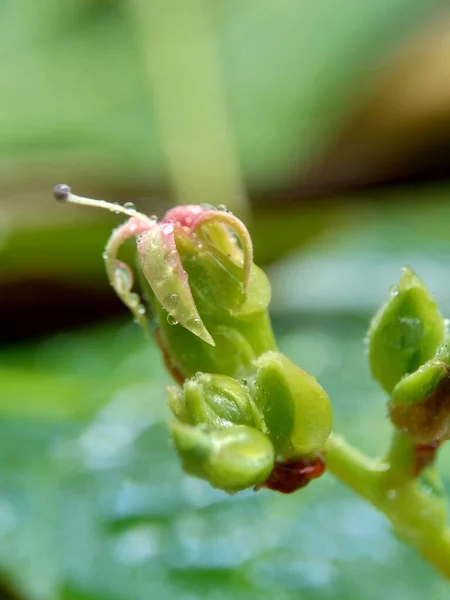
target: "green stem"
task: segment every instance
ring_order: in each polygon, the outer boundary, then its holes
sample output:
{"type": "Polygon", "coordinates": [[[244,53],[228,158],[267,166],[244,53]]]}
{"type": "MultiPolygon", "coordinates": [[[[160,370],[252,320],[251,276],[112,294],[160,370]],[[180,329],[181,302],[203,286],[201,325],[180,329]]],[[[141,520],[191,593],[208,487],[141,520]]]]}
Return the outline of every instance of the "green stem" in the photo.
{"type": "Polygon", "coordinates": [[[391,486],[398,486],[411,480],[414,476],[415,447],[413,442],[408,436],[395,430],[392,437],[391,445],[387,455],[386,460],[388,467],[388,474],[385,476],[390,480],[391,486]]]}
{"type": "MultiPolygon", "coordinates": [[[[332,434],[327,444],[326,453],[327,469],[341,481],[371,503],[389,519],[396,534],[406,542],[415,547],[418,552],[444,576],[450,579],[450,530],[446,524],[446,503],[444,498],[430,493],[418,480],[392,477],[393,473],[399,473],[397,466],[387,460],[377,460],[369,458],[349,444],[340,436],[332,434]]],[[[400,449],[405,450],[404,440],[399,439],[394,442],[387,459],[403,455],[400,449]]]]}

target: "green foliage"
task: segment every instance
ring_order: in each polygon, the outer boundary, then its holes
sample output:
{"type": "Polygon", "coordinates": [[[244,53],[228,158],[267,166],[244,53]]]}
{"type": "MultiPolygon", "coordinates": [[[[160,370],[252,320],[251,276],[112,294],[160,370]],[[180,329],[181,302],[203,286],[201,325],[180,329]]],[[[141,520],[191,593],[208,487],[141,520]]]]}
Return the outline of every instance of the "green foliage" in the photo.
{"type": "MultiPolygon", "coordinates": [[[[22,177],[25,160],[30,164],[32,178],[38,177],[43,157],[57,172],[78,170],[92,172],[92,165],[108,173],[107,177],[120,185],[132,181],[148,181],[149,172],[156,184],[167,177],[167,167],[154,104],[149,96],[142,45],[137,34],[138,16],[133,14],[133,2],[93,0],[42,0],[37,8],[33,0],[20,3],[4,2],[0,4],[0,36],[3,41],[4,60],[2,66],[3,111],[0,117],[0,150],[4,172],[22,177]]],[[[258,185],[282,179],[302,164],[306,166],[333,135],[356,100],[354,92],[372,79],[372,70],[367,67],[385,53],[387,48],[436,5],[438,0],[374,0],[356,3],[352,0],[309,0],[300,4],[295,0],[286,0],[280,7],[267,0],[256,2],[214,2],[216,45],[230,109],[230,119],[241,161],[247,176],[258,185]],[[338,9],[339,19],[330,17],[338,9]]],[[[176,113],[183,109],[178,104],[188,103],[188,87],[174,90],[176,113]]],[[[183,40],[179,36],[170,42],[169,48],[183,59],[183,40]]],[[[195,139],[199,154],[205,151],[197,130],[189,140],[195,139]]],[[[165,56],[161,53],[153,59],[164,67],[165,56]]]]}

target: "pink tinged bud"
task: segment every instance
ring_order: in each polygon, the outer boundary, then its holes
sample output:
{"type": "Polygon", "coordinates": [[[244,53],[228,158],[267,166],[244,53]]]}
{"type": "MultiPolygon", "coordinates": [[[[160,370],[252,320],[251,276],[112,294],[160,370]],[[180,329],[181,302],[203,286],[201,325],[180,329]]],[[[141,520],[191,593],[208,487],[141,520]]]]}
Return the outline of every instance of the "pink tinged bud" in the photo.
{"type": "Polygon", "coordinates": [[[250,235],[244,224],[235,216],[231,213],[211,208],[206,208],[199,205],[186,205],[173,208],[167,212],[162,223],[171,223],[180,225],[190,230],[193,234],[197,234],[203,225],[209,223],[223,224],[227,228],[233,232],[241,245],[244,257],[243,258],[244,282],[247,287],[250,274],[251,266],[253,262],[253,247],[250,235]]]}
{"type": "Polygon", "coordinates": [[[138,252],[140,264],[145,277],[157,299],[173,320],[183,326],[208,344],[215,346],[214,341],[200,317],[193,298],[187,274],[182,265],[175,241],[175,230],[181,224],[167,222],[167,215],[165,220],[144,233],[138,240],[138,252]]]}
{"type": "Polygon", "coordinates": [[[176,223],[191,230],[200,214],[204,213],[207,209],[199,205],[184,205],[182,206],[178,206],[171,209],[167,212],[162,221],[164,223],[176,223]]]}
{"type": "Polygon", "coordinates": [[[134,280],[132,271],[127,264],[117,259],[117,254],[120,247],[128,238],[141,235],[153,228],[155,224],[155,221],[145,217],[137,216],[132,218],[124,224],[115,230],[108,241],[104,254],[105,265],[109,281],[118,296],[125,305],[129,308],[136,320],[146,332],[148,329],[148,325],[145,308],[138,294],[132,292],[133,284],[134,280]]]}
{"type": "Polygon", "coordinates": [[[216,223],[221,223],[228,227],[236,236],[242,248],[243,254],[243,260],[244,282],[245,286],[247,287],[250,276],[251,267],[253,262],[253,244],[249,232],[243,223],[231,213],[214,210],[207,210],[200,215],[193,225],[193,231],[194,233],[205,224],[209,222],[216,223]]]}
{"type": "Polygon", "coordinates": [[[171,209],[159,224],[155,219],[137,212],[134,206],[123,206],[101,200],[94,200],[72,194],[69,186],[61,184],[54,187],[54,197],[61,203],[71,203],[100,208],[130,217],[129,221],[114,231],[108,242],[103,256],[109,280],[120,299],[130,310],[139,324],[146,330],[148,326],[145,309],[138,294],[133,292],[133,273],[129,266],[117,258],[118,252],[122,244],[131,237],[137,237],[138,254],[143,273],[156,298],[167,312],[169,317],[210,345],[215,346],[214,341],[201,319],[193,297],[187,273],[182,264],[176,244],[175,235],[182,233],[192,239],[196,248],[201,249],[201,241],[196,240],[203,235],[209,239],[209,234],[213,233],[211,241],[214,246],[217,241],[217,233],[224,233],[217,246],[224,242],[226,247],[238,249],[237,239],[242,249],[243,259],[244,284],[247,289],[253,258],[252,243],[248,232],[243,223],[232,214],[198,205],[186,205],[171,209]],[[206,232],[201,230],[204,224],[217,224],[220,228],[206,232]]]}

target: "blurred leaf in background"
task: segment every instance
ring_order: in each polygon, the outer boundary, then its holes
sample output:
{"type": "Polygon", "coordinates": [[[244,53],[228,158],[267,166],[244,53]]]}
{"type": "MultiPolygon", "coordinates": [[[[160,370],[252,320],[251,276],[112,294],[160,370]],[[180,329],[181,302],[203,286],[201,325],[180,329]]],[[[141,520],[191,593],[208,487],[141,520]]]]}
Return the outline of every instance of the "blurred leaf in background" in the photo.
{"type": "MultiPolygon", "coordinates": [[[[191,0],[198,12],[207,11],[206,46],[213,55],[215,69],[197,68],[190,30],[197,25],[177,0],[148,2],[115,0],[43,0],[39,3],[4,1],[0,6],[2,94],[0,117],[0,280],[32,277],[64,280],[69,272],[73,284],[89,270],[91,286],[99,280],[100,267],[89,247],[83,254],[84,260],[74,260],[77,234],[89,227],[85,240],[99,249],[106,230],[104,217],[69,209],[65,212],[50,207],[49,191],[55,183],[65,180],[82,193],[138,202],[141,209],[160,213],[171,194],[171,154],[192,165],[188,177],[200,179],[214,202],[214,179],[222,181],[223,163],[211,163],[211,155],[218,156],[208,126],[223,118],[230,130],[228,160],[235,149],[237,164],[256,204],[255,228],[262,199],[312,189],[361,180],[357,170],[396,159],[390,150],[393,135],[388,123],[400,117],[392,108],[384,125],[382,106],[396,106],[404,85],[395,75],[398,62],[405,81],[418,62],[402,48],[418,47],[421,73],[429,73],[431,65],[449,63],[439,58],[447,53],[444,35],[420,34],[434,20],[444,23],[449,15],[439,0],[326,0],[301,2],[286,0],[274,4],[271,0],[222,2],[191,0]],[[385,150],[381,157],[365,156],[362,149],[371,146],[371,133],[350,124],[357,111],[365,111],[366,119],[385,132],[376,143],[385,150]],[[161,85],[172,112],[163,121],[175,120],[176,130],[161,129],[161,85]],[[147,43],[156,20],[166,34],[159,45],[147,43]],[[350,126],[353,140],[339,142],[338,161],[327,156],[350,126]],[[378,112],[363,107],[378,93],[378,112]],[[429,51],[432,40],[442,53],[429,51]],[[65,238],[67,251],[61,249],[61,234],[65,238]],[[205,113],[212,101],[216,111],[205,113]]],[[[429,79],[437,89],[431,98],[425,97],[421,106],[422,131],[428,131],[425,115],[440,113],[439,130],[445,137],[446,94],[445,76],[435,69],[429,79]],[[426,111],[434,97],[443,110],[426,111]]],[[[269,260],[300,242],[301,236],[289,229],[262,256],[269,260]]],[[[336,210],[328,205],[321,216],[313,215],[301,232],[318,232],[336,210]]],[[[268,220],[284,219],[272,204],[268,220]]],[[[410,92],[400,100],[408,107],[416,95],[410,92]]],[[[415,105],[407,112],[414,128],[415,105]]],[[[406,139],[408,124],[397,135],[406,139]]],[[[430,88],[419,81],[413,90],[430,88]]],[[[238,198],[226,198],[232,207],[238,198]]]]}

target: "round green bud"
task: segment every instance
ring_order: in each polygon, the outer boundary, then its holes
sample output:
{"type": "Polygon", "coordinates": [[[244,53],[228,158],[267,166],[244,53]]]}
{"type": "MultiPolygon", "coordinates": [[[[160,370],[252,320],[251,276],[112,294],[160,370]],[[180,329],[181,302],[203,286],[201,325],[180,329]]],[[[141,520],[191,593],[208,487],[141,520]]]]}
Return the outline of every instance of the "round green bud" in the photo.
{"type": "Polygon", "coordinates": [[[200,373],[185,382],[182,391],[170,391],[169,404],[173,413],[179,420],[193,424],[205,424],[215,428],[228,427],[235,425],[260,426],[255,406],[246,387],[233,378],[223,375],[200,373]]]}
{"type": "Polygon", "coordinates": [[[173,422],[171,426],[173,440],[184,470],[189,474],[207,481],[214,487],[230,493],[234,493],[248,488],[260,485],[268,478],[274,466],[275,456],[273,447],[267,436],[255,429],[245,426],[236,426],[215,430],[173,422]]]}

